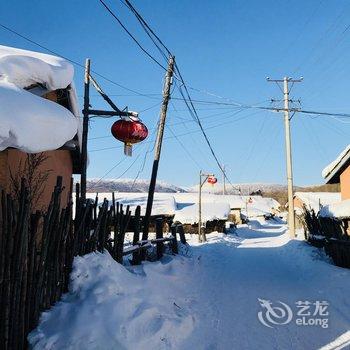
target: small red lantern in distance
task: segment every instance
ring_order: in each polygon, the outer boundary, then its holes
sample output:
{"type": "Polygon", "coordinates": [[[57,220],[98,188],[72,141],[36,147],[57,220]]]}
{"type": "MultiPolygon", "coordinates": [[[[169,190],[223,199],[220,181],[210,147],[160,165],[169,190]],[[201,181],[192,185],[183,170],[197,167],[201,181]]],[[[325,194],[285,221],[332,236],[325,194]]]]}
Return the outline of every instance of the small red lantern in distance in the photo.
{"type": "Polygon", "coordinates": [[[212,185],[215,185],[213,184],[217,183],[217,178],[213,176],[209,176],[207,180],[208,183],[212,185]]]}
{"type": "Polygon", "coordinates": [[[140,142],[147,138],[148,134],[148,130],[146,126],[140,120],[124,119],[120,119],[113,124],[111,128],[111,132],[114,137],[118,140],[124,143],[124,154],[128,156],[132,156],[132,145],[140,142]]]}

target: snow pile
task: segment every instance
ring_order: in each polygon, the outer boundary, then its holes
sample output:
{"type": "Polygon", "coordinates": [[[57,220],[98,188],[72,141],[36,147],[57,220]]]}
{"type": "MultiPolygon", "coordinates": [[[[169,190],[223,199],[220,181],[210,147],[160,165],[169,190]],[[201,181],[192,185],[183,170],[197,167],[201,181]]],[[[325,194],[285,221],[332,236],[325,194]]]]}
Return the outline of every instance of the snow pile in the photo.
{"type": "Polygon", "coordinates": [[[49,90],[65,88],[73,81],[73,67],[67,62],[61,58],[33,52],[0,46],[0,151],[10,147],[16,148],[29,153],[34,153],[56,149],[73,139],[79,129],[79,119],[66,109],[58,104],[35,95],[22,88],[39,82],[49,90]]]}
{"type": "Polygon", "coordinates": [[[24,88],[37,83],[44,85],[49,90],[64,89],[73,81],[74,69],[72,65],[63,58],[36,52],[19,49],[0,45],[0,80],[12,83],[19,87],[24,88]]]}
{"type": "Polygon", "coordinates": [[[190,259],[178,256],[168,263],[157,262],[153,263],[145,263],[141,266],[134,267],[132,271],[114,261],[107,252],[103,254],[95,253],[75,258],[73,271],[71,275],[70,292],[48,312],[43,312],[38,328],[29,335],[29,341],[33,350],[50,349],[54,350],[67,349],[82,349],[86,350],[99,349],[107,350],[122,349],[149,349],[180,348],[181,343],[192,333],[194,326],[194,318],[189,313],[190,301],[183,289],[191,282],[187,276],[191,268],[192,263],[190,259]]]}
{"type": "Polygon", "coordinates": [[[325,178],[327,178],[330,174],[344,159],[348,154],[350,150],[350,145],[348,145],[339,155],[337,158],[324,168],[322,172],[322,176],[325,178]]]}
{"type": "MultiPolygon", "coordinates": [[[[227,220],[228,216],[230,212],[230,205],[226,202],[207,202],[203,201],[201,207],[201,217],[203,223],[214,220],[227,220]]],[[[187,204],[179,204],[175,214],[174,221],[178,221],[184,224],[191,224],[198,223],[199,211],[198,204],[191,203],[187,204]]]]}
{"type": "Polygon", "coordinates": [[[294,196],[296,197],[294,198],[299,198],[306,207],[307,209],[311,210],[311,209],[315,211],[317,213],[323,206],[331,204],[334,204],[341,201],[341,194],[337,192],[296,192],[294,196]]]}
{"type": "Polygon", "coordinates": [[[319,213],[319,216],[324,217],[348,218],[350,218],[350,199],[339,202],[340,203],[335,203],[322,207],[319,213]]]}

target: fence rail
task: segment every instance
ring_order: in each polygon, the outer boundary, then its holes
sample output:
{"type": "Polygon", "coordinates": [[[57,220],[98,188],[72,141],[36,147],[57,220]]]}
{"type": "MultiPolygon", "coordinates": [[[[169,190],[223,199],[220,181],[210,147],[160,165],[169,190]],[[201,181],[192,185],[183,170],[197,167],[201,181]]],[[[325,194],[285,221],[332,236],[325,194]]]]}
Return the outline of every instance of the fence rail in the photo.
{"type": "Polygon", "coordinates": [[[47,211],[31,213],[28,192],[25,181],[22,180],[19,199],[15,200],[6,192],[1,190],[0,212],[0,349],[27,349],[26,337],[28,333],[37,326],[41,312],[55,303],[68,289],[69,277],[75,256],[87,254],[96,250],[101,252],[107,250],[117,262],[123,263],[123,256],[132,255],[131,264],[139,264],[146,256],[146,250],[156,246],[157,258],[162,257],[165,242],[169,244],[174,255],[178,252],[176,234],[180,233],[181,241],[185,243],[182,226],[171,225],[172,235],[163,238],[162,221],[157,226],[157,238],[146,241],[140,241],[140,234],[142,227],[142,219],[140,215],[140,207],[135,208],[133,241],[131,246],[124,247],[125,234],[131,217],[130,208],[115,201],[114,196],[110,205],[105,198],[99,207],[98,198],[83,201],[80,196],[79,184],[76,185],[75,218],[72,217],[73,203],[69,202],[66,208],[61,209],[62,178],[58,177],[47,211]]]}

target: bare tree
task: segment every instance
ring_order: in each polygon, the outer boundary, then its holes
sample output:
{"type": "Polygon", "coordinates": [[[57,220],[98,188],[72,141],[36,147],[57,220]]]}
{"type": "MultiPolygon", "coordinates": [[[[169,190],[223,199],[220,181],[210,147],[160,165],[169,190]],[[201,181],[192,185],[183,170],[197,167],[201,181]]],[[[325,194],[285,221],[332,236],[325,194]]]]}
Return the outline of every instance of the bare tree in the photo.
{"type": "Polygon", "coordinates": [[[36,207],[39,200],[45,190],[45,185],[48,178],[53,169],[45,169],[40,166],[45,163],[48,158],[44,153],[38,153],[36,154],[27,154],[25,160],[20,160],[17,170],[14,175],[10,168],[11,190],[15,198],[19,199],[21,183],[21,179],[24,178],[28,187],[29,192],[29,196],[30,208],[36,207]]]}

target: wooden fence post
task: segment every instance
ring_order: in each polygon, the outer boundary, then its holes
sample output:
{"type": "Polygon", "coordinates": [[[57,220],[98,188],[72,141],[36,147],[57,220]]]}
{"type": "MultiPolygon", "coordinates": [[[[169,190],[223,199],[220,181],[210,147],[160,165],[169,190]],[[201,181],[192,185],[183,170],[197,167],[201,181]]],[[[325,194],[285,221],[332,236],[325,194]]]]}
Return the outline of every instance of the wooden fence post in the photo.
{"type": "Polygon", "coordinates": [[[183,244],[187,244],[184,231],[183,226],[184,225],[181,224],[177,225],[177,226],[180,238],[181,243],[183,244]]]}
{"type": "MultiPolygon", "coordinates": [[[[140,215],[141,211],[141,207],[139,206],[137,206],[134,217],[134,230],[133,241],[133,245],[137,245],[140,239],[141,220],[140,215]]],[[[140,251],[135,251],[133,254],[132,261],[130,262],[134,265],[136,265],[140,264],[140,251]]]]}
{"type": "MultiPolygon", "coordinates": [[[[163,238],[163,219],[161,218],[157,218],[156,221],[156,239],[160,239],[163,238]]],[[[157,255],[157,259],[159,259],[163,256],[163,252],[164,246],[163,242],[158,242],[157,240],[156,247],[157,255]]]]}
{"type": "Polygon", "coordinates": [[[178,254],[178,250],[177,237],[177,225],[173,223],[171,226],[171,233],[173,237],[172,244],[171,243],[172,248],[172,252],[175,254],[178,254]]]}

